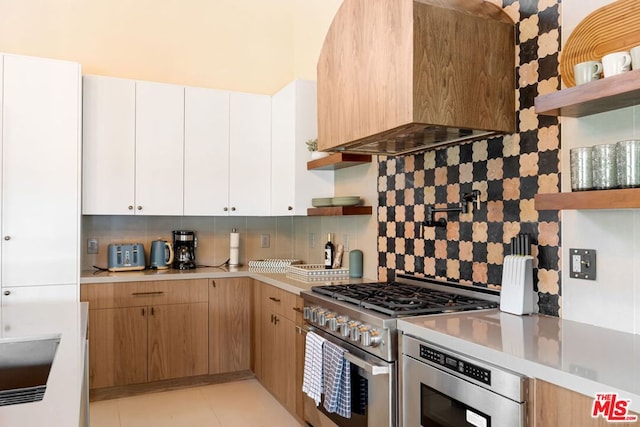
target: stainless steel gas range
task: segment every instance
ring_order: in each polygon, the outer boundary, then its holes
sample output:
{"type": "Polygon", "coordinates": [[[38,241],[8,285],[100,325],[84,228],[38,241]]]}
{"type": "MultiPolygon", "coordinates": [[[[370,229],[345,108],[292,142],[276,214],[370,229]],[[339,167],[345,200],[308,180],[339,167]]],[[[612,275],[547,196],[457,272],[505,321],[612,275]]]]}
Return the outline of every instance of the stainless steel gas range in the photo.
{"type": "Polygon", "coordinates": [[[398,318],[455,311],[497,308],[500,299],[499,292],[490,289],[468,286],[403,274],[398,274],[394,282],[386,282],[317,286],[301,294],[304,301],[304,317],[310,330],[346,350],[345,358],[350,362],[352,407],[351,415],[349,419],[324,411],[322,403],[317,407],[335,423],[341,427],[399,426],[398,401],[398,344],[396,322],[398,318]]]}

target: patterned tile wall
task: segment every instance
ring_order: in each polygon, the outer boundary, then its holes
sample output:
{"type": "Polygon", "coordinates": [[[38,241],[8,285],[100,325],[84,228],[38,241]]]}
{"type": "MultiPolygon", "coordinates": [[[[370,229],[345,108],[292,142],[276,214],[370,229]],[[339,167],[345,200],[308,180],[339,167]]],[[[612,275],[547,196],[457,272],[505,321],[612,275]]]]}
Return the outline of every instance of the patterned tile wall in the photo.
{"type": "Polygon", "coordinates": [[[539,192],[558,192],[560,188],[560,130],[557,118],[535,115],[534,98],[539,94],[560,90],[560,78],[558,72],[560,44],[560,0],[495,0],[516,23],[516,83],[517,133],[472,143],[448,147],[404,157],[380,157],[378,161],[379,229],[378,234],[379,280],[386,280],[393,277],[394,272],[408,272],[483,287],[499,287],[501,283],[503,258],[510,253],[509,240],[519,233],[527,233],[533,238],[534,284],[539,296],[539,312],[556,316],[561,316],[561,284],[560,211],[535,211],[534,195],[539,192]],[[474,189],[481,190],[481,208],[470,214],[436,214],[436,218],[447,217],[447,228],[422,227],[426,206],[453,207],[459,204],[461,195],[474,189]]]}

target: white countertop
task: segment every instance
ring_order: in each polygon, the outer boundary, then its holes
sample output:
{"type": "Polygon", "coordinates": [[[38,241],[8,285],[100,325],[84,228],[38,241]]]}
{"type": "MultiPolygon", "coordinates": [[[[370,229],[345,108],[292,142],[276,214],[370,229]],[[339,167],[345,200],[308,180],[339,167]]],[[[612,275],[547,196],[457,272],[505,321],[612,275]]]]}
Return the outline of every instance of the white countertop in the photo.
{"type": "Polygon", "coordinates": [[[539,315],[519,316],[501,312],[497,309],[487,310],[424,316],[398,320],[398,328],[404,333],[415,337],[526,375],[540,379],[591,397],[598,393],[618,393],[621,399],[631,399],[628,409],[640,413],[640,335],[631,334],[553,317],[539,315]]]}
{"type": "Polygon", "coordinates": [[[23,427],[45,426],[50,427],[70,427],[79,425],[81,397],[84,371],[85,344],[87,325],[87,303],[65,302],[63,303],[33,304],[19,304],[0,308],[0,339],[30,337],[40,337],[61,334],[61,339],[52,365],[43,401],[0,407],[0,426],[23,427]]]}
{"type": "Polygon", "coordinates": [[[128,272],[90,271],[82,271],[80,284],[143,281],[168,280],[203,279],[229,278],[236,277],[250,277],[298,295],[303,291],[310,290],[312,286],[331,284],[373,282],[377,280],[367,279],[332,280],[307,282],[289,277],[283,273],[267,273],[252,271],[247,267],[206,267],[188,270],[179,270],[173,269],[132,271],[128,272]]]}

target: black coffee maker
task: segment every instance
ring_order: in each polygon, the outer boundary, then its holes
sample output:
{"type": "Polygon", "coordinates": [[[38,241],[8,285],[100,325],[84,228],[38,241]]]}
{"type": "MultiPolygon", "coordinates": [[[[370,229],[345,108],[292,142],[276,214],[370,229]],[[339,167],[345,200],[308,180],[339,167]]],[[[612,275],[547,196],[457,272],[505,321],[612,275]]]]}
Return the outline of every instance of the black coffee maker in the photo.
{"type": "Polygon", "coordinates": [[[178,230],[173,232],[173,238],[174,260],[172,265],[174,269],[185,270],[196,268],[195,251],[195,232],[189,231],[178,230]]]}

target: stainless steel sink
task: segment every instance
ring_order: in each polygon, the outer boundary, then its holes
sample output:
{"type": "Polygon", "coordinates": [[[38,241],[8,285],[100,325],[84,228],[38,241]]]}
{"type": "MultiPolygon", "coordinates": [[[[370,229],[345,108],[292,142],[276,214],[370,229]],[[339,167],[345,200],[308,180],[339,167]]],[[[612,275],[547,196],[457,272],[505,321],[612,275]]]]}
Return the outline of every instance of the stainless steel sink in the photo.
{"type": "Polygon", "coordinates": [[[32,402],[43,400],[50,371],[60,342],[60,335],[54,335],[45,337],[15,338],[0,339],[0,406],[32,402]]]}

